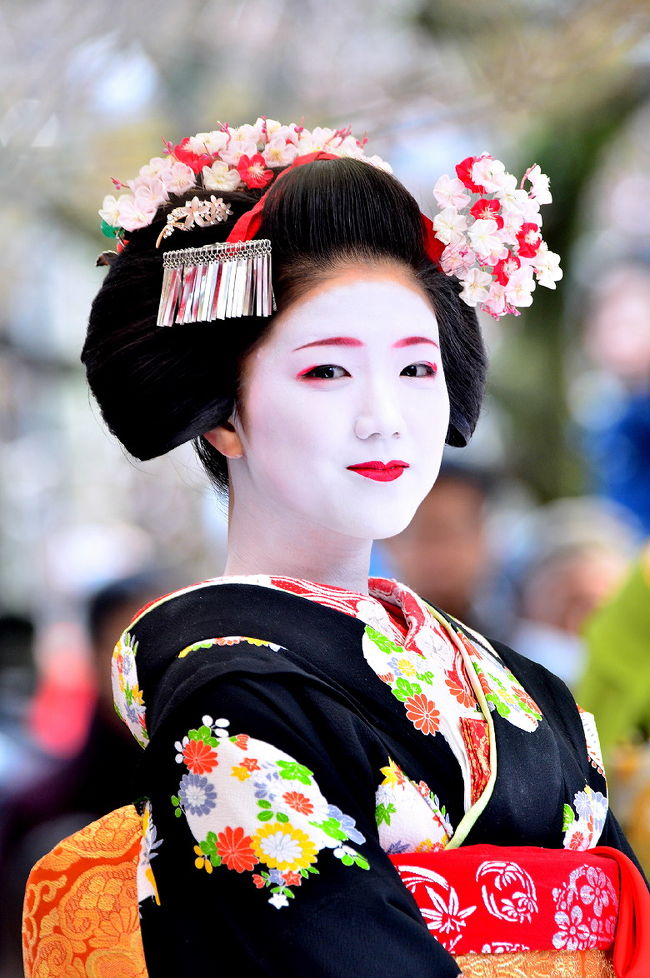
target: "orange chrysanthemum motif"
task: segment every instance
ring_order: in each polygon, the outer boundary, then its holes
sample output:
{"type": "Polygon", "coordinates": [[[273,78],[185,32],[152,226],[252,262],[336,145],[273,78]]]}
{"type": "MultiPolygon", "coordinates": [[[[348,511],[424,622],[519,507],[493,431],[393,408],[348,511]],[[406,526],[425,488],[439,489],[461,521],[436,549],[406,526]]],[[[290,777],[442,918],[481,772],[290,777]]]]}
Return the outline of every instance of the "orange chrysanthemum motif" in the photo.
{"type": "Polygon", "coordinates": [[[250,845],[251,838],[245,835],[242,827],[227,827],[217,836],[217,850],[225,866],[240,873],[250,870],[257,864],[258,860],[250,845]]]}
{"type": "Polygon", "coordinates": [[[417,694],[410,697],[405,701],[406,713],[408,718],[418,730],[425,734],[435,734],[439,728],[440,724],[440,714],[432,701],[428,700],[424,694],[417,694]]]}
{"type": "Polygon", "coordinates": [[[312,803],[306,795],[296,791],[286,792],[283,796],[284,801],[292,808],[296,811],[305,815],[309,815],[313,813],[314,808],[312,803]]]}
{"type": "Polygon", "coordinates": [[[205,742],[201,740],[190,740],[185,746],[183,750],[183,759],[191,773],[200,775],[212,771],[218,763],[216,752],[205,742]]]}

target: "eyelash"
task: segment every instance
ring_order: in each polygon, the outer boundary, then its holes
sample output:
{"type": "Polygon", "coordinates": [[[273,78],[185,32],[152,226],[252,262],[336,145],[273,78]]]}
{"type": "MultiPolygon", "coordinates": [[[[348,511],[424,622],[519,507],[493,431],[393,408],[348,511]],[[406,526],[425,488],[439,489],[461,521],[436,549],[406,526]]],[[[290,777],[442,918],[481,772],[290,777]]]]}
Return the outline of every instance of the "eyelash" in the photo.
{"type": "MultiPolygon", "coordinates": [[[[325,364],[309,368],[298,375],[299,379],[308,379],[331,380],[341,379],[342,376],[351,376],[344,368],[334,364],[325,364]],[[335,371],[340,370],[345,372],[337,377],[324,375],[324,371],[335,371]]],[[[419,378],[436,376],[437,371],[437,365],[427,362],[420,362],[411,364],[404,368],[400,375],[419,378]],[[405,371],[421,367],[425,368],[425,373],[406,374],[405,371]]]]}

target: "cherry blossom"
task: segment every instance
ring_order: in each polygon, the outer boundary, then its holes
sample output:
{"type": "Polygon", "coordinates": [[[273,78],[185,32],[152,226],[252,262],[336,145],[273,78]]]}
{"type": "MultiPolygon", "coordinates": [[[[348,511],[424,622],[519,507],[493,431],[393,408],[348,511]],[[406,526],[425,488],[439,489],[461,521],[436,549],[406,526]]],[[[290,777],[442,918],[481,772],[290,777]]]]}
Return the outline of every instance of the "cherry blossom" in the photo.
{"type": "Polygon", "coordinates": [[[479,158],[472,166],[471,175],[474,182],[489,193],[498,192],[508,183],[508,175],[502,162],[494,159],[490,155],[486,155],[479,158]]]}
{"type": "Polygon", "coordinates": [[[144,201],[148,200],[157,207],[168,199],[168,194],[165,186],[162,180],[157,176],[142,176],[142,175],[127,183],[135,196],[144,201]]]}
{"type": "Polygon", "coordinates": [[[111,227],[118,227],[120,223],[120,212],[121,208],[120,201],[123,197],[126,197],[130,195],[123,195],[118,199],[113,195],[105,195],[101,208],[99,211],[99,215],[104,222],[111,227]]]}
{"type": "Polygon", "coordinates": [[[480,219],[475,221],[472,227],[470,227],[468,234],[472,247],[479,258],[488,258],[494,253],[500,253],[503,249],[503,245],[498,233],[499,229],[495,220],[489,219],[480,219]]]}
{"type": "Polygon", "coordinates": [[[461,299],[471,306],[476,306],[479,302],[483,302],[488,298],[489,290],[492,280],[491,275],[477,267],[472,267],[463,279],[464,287],[460,294],[461,299]]]}
{"type": "Polygon", "coordinates": [[[238,188],[241,184],[241,178],[238,170],[230,167],[224,162],[220,161],[216,161],[209,167],[204,167],[202,171],[203,184],[207,189],[214,190],[232,191],[238,188]]]}
{"type": "Polygon", "coordinates": [[[508,283],[505,288],[505,294],[508,302],[518,307],[526,307],[532,305],[532,293],[535,287],[532,270],[529,266],[522,266],[511,274],[508,283]]]}
{"type": "Polygon", "coordinates": [[[452,207],[446,207],[437,215],[433,222],[433,226],[437,237],[445,245],[460,243],[463,239],[463,233],[467,228],[467,219],[465,215],[459,214],[457,210],[452,207]]]}
{"type": "Polygon", "coordinates": [[[443,174],[436,183],[433,190],[433,194],[439,206],[443,208],[450,207],[460,210],[470,201],[471,197],[465,191],[463,183],[457,178],[450,178],[448,174],[443,174]]]}
{"type": "Polygon", "coordinates": [[[178,194],[182,194],[195,185],[196,180],[196,176],[193,170],[187,165],[181,162],[174,162],[170,169],[161,173],[161,177],[168,193],[178,194]]]}
{"type": "Polygon", "coordinates": [[[551,203],[552,199],[549,188],[549,179],[547,175],[542,173],[539,165],[535,164],[527,170],[522,180],[522,186],[527,179],[531,185],[530,195],[541,205],[551,203]]]}
{"type": "Polygon", "coordinates": [[[225,148],[220,153],[221,160],[232,166],[237,166],[242,156],[248,156],[249,158],[257,154],[257,141],[249,139],[241,139],[233,135],[225,148]]]}
{"type": "Polygon", "coordinates": [[[294,160],[298,153],[298,147],[294,143],[286,141],[282,135],[276,135],[270,139],[262,153],[265,162],[268,167],[277,167],[289,165],[294,160]]]}
{"type": "Polygon", "coordinates": [[[119,209],[119,216],[117,225],[128,231],[132,231],[149,225],[155,216],[157,210],[157,206],[149,200],[141,199],[137,196],[123,195],[118,199],[119,209]]]}
{"type": "Polygon", "coordinates": [[[224,129],[215,131],[199,133],[189,139],[189,144],[192,151],[198,154],[202,154],[207,153],[213,155],[219,154],[227,146],[229,139],[229,135],[224,129]]]}
{"type": "Polygon", "coordinates": [[[552,289],[556,288],[555,283],[563,278],[563,271],[559,266],[560,256],[549,250],[545,242],[542,242],[535,258],[535,269],[539,284],[552,289]]]}
{"type": "Polygon", "coordinates": [[[451,275],[455,275],[461,279],[476,261],[476,256],[474,252],[462,238],[459,242],[448,245],[443,252],[440,261],[442,267],[446,274],[451,275]]]}

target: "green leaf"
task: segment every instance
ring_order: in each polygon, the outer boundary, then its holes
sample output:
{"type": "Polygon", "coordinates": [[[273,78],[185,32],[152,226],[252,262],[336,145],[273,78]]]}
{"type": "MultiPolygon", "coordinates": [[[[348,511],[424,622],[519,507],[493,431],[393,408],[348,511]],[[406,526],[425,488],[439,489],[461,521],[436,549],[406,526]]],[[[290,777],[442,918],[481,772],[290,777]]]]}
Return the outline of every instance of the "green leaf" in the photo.
{"type": "Polygon", "coordinates": [[[276,818],[279,822],[284,823],[290,822],[289,821],[289,816],[282,812],[277,812],[276,814],[276,818]]]}
{"type": "Polygon", "coordinates": [[[400,646],[393,642],[380,632],[368,625],[365,627],[365,633],[378,648],[381,651],[388,655],[398,653],[399,655],[403,651],[400,646]]]}
{"type": "Polygon", "coordinates": [[[176,808],[174,813],[176,817],[181,817],[182,815],[182,811],[179,806],[178,808],[176,808]]]}
{"type": "Polygon", "coordinates": [[[221,856],[215,852],[210,855],[210,861],[213,867],[217,867],[221,865],[221,856]]]}
{"type": "Polygon", "coordinates": [[[430,684],[433,682],[434,677],[434,673],[432,671],[428,671],[423,673],[417,673],[415,677],[425,683],[430,684]]]}
{"type": "Polygon", "coordinates": [[[498,697],[498,695],[494,693],[488,693],[485,698],[487,702],[491,702],[495,705],[496,709],[500,716],[507,718],[511,711],[510,707],[498,697]]]}
{"type": "Polygon", "coordinates": [[[395,687],[391,690],[393,694],[399,701],[404,702],[412,696],[421,693],[421,686],[417,683],[412,683],[403,677],[398,677],[395,687]]]}
{"type": "Polygon", "coordinates": [[[172,804],[176,807],[180,806],[180,799],[177,795],[172,795],[171,798],[172,804]]]}
{"type": "Polygon", "coordinates": [[[320,829],[326,834],[339,841],[347,840],[348,836],[346,832],[341,828],[341,824],[336,818],[330,818],[320,823],[312,822],[308,823],[320,829]]]}
{"type": "Polygon", "coordinates": [[[354,862],[355,862],[357,866],[365,870],[369,870],[370,868],[369,862],[361,855],[357,854],[354,858],[354,862]]]}
{"type": "Polygon", "coordinates": [[[272,806],[271,802],[266,799],[258,799],[257,803],[260,808],[265,808],[263,809],[271,808],[272,806]]]}
{"type": "Polygon", "coordinates": [[[273,817],[273,812],[268,810],[262,812],[257,815],[257,819],[261,821],[270,821],[273,817]]]}
{"type": "Polygon", "coordinates": [[[376,807],[376,821],[378,826],[382,824],[390,825],[391,819],[391,815],[397,811],[395,806],[392,802],[387,805],[383,803],[379,803],[376,807]]]}
{"type": "Polygon", "coordinates": [[[307,870],[303,868],[303,869],[300,870],[300,874],[303,878],[307,878],[309,874],[308,870],[307,870]]]}
{"type": "Polygon", "coordinates": [[[303,784],[308,785],[312,783],[313,772],[305,766],[293,761],[281,761],[276,761],[281,778],[288,780],[295,780],[303,784]]]}
{"type": "Polygon", "coordinates": [[[101,233],[107,237],[111,238],[115,238],[119,236],[120,229],[116,227],[109,225],[106,221],[102,220],[101,223],[101,233]]]}
{"type": "Polygon", "coordinates": [[[571,806],[565,803],[563,807],[563,818],[562,829],[565,833],[571,825],[575,820],[575,814],[571,806]]]}

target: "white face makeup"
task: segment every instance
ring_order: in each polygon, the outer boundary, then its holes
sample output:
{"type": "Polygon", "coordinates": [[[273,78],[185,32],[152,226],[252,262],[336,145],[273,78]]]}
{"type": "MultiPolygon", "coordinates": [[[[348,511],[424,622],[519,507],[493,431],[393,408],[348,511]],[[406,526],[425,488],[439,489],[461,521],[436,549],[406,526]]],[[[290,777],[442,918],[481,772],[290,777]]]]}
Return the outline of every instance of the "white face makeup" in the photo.
{"type": "Polygon", "coordinates": [[[268,336],[247,362],[243,380],[242,417],[234,420],[243,448],[243,456],[229,462],[236,506],[251,504],[251,512],[264,508],[289,527],[297,521],[305,528],[369,540],[393,536],[406,526],[438,475],[449,418],[449,402],[441,361],[437,323],[429,302],[403,272],[360,268],[342,272],[278,316],[268,336]]]}

